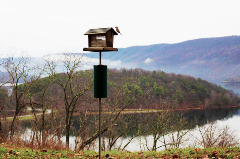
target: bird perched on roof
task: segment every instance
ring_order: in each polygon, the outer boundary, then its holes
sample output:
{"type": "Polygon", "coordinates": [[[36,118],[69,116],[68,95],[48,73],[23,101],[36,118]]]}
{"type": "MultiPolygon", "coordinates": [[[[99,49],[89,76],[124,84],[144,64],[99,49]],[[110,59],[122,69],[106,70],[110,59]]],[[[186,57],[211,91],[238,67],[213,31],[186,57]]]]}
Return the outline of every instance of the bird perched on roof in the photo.
{"type": "Polygon", "coordinates": [[[121,31],[117,28],[119,27],[115,27],[117,32],[121,34],[122,35],[120,32],[121,31]]]}

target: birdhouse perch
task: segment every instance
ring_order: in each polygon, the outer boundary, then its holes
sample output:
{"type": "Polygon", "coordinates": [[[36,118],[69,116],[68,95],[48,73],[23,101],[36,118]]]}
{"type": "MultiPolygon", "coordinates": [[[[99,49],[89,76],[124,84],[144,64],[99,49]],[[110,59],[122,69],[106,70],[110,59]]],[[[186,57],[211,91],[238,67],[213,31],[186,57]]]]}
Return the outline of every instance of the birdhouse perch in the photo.
{"type": "Polygon", "coordinates": [[[109,28],[105,28],[91,29],[84,34],[84,35],[88,35],[88,48],[83,48],[84,51],[97,51],[95,52],[102,51],[118,51],[118,49],[117,48],[113,48],[113,45],[114,35],[118,35],[116,31],[112,28],[111,27],[109,28]]]}

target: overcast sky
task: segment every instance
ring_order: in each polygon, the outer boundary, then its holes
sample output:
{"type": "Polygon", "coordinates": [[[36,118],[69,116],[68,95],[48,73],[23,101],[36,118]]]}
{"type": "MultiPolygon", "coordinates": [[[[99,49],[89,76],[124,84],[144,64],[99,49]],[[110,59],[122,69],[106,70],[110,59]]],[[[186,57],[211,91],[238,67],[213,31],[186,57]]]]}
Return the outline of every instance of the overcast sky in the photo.
{"type": "Polygon", "coordinates": [[[48,54],[67,52],[82,52],[83,47],[87,47],[87,36],[83,34],[90,29],[101,28],[118,26],[122,34],[114,37],[114,47],[119,48],[137,45],[146,45],[164,43],[176,43],[188,40],[209,37],[215,37],[236,35],[240,35],[240,1],[236,0],[154,0],[122,0],[120,1],[108,0],[18,0],[0,0],[0,50],[1,54],[5,53],[12,54],[15,52],[23,52],[31,56],[35,56],[39,57],[48,54]]]}

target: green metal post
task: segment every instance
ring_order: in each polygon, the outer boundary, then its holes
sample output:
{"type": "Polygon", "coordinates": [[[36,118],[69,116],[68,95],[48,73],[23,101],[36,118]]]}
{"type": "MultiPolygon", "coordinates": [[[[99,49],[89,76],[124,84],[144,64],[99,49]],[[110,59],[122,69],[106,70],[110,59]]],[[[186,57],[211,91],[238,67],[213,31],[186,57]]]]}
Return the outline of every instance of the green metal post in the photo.
{"type": "Polygon", "coordinates": [[[99,98],[99,159],[101,159],[101,98],[99,98]]]}
{"type": "MultiPolygon", "coordinates": [[[[101,159],[101,96],[99,99],[99,159],[101,159]]],[[[101,65],[101,52],[99,52],[99,65],[101,65]]]]}
{"type": "Polygon", "coordinates": [[[99,158],[101,158],[101,110],[102,112],[101,103],[101,98],[107,98],[107,66],[101,64],[101,51],[99,54],[99,65],[94,65],[94,98],[99,98],[99,158]]]}

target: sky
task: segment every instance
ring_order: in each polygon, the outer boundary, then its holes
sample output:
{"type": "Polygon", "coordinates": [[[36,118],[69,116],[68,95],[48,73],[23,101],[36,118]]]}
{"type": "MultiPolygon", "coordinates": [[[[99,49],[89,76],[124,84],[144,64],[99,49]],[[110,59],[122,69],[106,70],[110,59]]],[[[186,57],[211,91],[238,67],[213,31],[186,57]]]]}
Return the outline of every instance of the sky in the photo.
{"type": "Polygon", "coordinates": [[[122,34],[114,37],[114,48],[122,48],[139,45],[147,45],[165,43],[176,43],[189,40],[202,38],[240,35],[240,13],[239,6],[240,2],[237,0],[143,0],[123,0],[119,1],[113,0],[0,0],[0,56],[17,56],[23,53],[32,57],[41,57],[48,54],[76,52],[83,52],[83,48],[88,46],[87,35],[83,34],[90,29],[112,27],[118,26],[122,34]]]}

